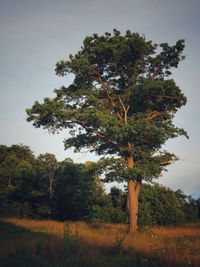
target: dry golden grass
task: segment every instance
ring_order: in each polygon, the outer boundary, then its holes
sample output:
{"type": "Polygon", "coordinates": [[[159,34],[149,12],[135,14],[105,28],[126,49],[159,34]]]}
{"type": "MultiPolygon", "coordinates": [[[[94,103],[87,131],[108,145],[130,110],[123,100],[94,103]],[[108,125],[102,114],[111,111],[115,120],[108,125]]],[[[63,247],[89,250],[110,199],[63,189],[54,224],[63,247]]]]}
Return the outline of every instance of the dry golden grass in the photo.
{"type": "MultiPolygon", "coordinates": [[[[69,222],[65,223],[47,220],[45,221],[41,221],[22,219],[13,219],[3,219],[3,221],[25,228],[36,234],[37,233],[45,234],[48,238],[46,240],[46,249],[41,250],[38,248],[43,257],[48,257],[49,253],[54,256],[60,257],[67,252],[64,250],[62,241],[65,240],[65,235],[67,235],[66,243],[68,241],[68,253],[70,253],[69,246],[73,251],[74,241],[72,240],[78,240],[78,248],[76,243],[75,249],[78,254],[82,255],[86,253],[90,259],[91,263],[97,257],[101,255],[103,248],[104,253],[108,248],[111,254],[113,249],[121,253],[123,252],[136,253],[142,257],[141,264],[138,266],[150,266],[148,263],[152,260],[157,260],[160,262],[165,262],[165,266],[200,266],[200,227],[196,225],[190,225],[183,227],[157,227],[147,228],[140,231],[133,236],[127,235],[127,226],[118,224],[89,224],[82,222],[69,222]]],[[[38,245],[38,241],[34,241],[31,238],[26,240],[22,239],[17,241],[13,240],[4,240],[4,245],[1,250],[1,256],[11,251],[15,251],[17,246],[28,248],[29,250],[35,251],[38,245]]],[[[158,265],[150,265],[154,267],[158,265]]]]}

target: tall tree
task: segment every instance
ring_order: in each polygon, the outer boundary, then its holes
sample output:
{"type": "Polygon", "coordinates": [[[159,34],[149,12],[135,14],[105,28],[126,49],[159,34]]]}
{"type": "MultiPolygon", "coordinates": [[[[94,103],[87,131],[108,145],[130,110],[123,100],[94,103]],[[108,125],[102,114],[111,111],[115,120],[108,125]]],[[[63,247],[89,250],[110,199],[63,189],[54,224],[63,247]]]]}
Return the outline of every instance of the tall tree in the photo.
{"type": "Polygon", "coordinates": [[[170,76],[172,67],[177,68],[179,63],[183,59],[182,52],[184,48],[184,40],[178,40],[175,45],[170,46],[168,43],[154,44],[138,34],[127,31],[123,36],[118,30],[114,30],[112,34],[106,33],[102,37],[97,34],[86,37],[80,50],[74,56],[70,55],[68,60],[58,62],[56,66],[56,74],[62,76],[73,74],[75,79],[69,86],[56,89],[54,98],[45,98],[43,103],[35,102],[31,109],[27,109],[28,121],[33,121],[33,126],[46,128],[53,133],[66,128],[70,130],[71,137],[67,136],[65,143],[65,148],[74,147],[77,152],[84,148],[88,148],[100,155],[114,155],[101,162],[107,173],[107,180],[128,181],[128,201],[130,233],[134,233],[137,229],[138,209],[138,197],[143,179],[150,180],[159,176],[162,170],[176,159],[175,155],[161,150],[162,145],[169,139],[182,135],[187,136],[185,131],[174,126],[173,121],[174,114],[181,106],[186,104],[186,98],[170,76]]]}

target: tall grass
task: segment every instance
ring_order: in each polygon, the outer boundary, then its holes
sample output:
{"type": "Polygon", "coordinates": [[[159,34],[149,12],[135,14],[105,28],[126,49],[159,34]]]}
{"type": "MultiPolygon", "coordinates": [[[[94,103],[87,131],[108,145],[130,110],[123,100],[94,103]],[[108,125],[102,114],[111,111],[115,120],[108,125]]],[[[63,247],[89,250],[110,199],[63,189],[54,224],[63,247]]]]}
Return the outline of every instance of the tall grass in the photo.
{"type": "Polygon", "coordinates": [[[21,219],[3,219],[1,223],[1,228],[0,238],[2,239],[0,244],[0,267],[21,267],[25,266],[30,267],[44,267],[48,266],[57,267],[67,266],[82,267],[86,266],[89,267],[95,266],[96,267],[118,267],[163,266],[196,266],[200,266],[200,227],[197,225],[190,225],[183,227],[157,227],[147,228],[140,231],[133,236],[127,235],[127,226],[119,224],[96,224],[98,223],[89,224],[82,222],[66,222],[66,223],[51,221],[22,220],[21,219]]]}

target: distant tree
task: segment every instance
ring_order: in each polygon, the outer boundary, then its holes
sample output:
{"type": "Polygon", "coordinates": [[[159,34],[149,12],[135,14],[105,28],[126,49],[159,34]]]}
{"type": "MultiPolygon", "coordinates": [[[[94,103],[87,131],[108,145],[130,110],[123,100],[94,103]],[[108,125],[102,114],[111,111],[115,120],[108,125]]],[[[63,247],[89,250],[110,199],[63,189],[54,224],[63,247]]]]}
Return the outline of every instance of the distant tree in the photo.
{"type": "Polygon", "coordinates": [[[67,137],[65,141],[65,148],[74,147],[77,152],[83,148],[88,148],[100,155],[112,155],[116,157],[108,158],[101,164],[107,171],[107,181],[128,181],[129,232],[133,233],[137,230],[138,212],[138,197],[143,179],[148,181],[158,177],[165,167],[177,159],[174,155],[160,149],[168,139],[183,135],[187,136],[185,131],[174,126],[173,119],[176,112],[181,106],[186,104],[186,98],[170,76],[172,68],[177,68],[179,63],[183,58],[184,40],[179,40],[172,47],[168,43],[154,44],[150,41],[146,41],[144,36],[128,31],[123,37],[118,30],[114,30],[114,34],[106,33],[102,37],[97,34],[86,37],[80,50],[74,56],[70,55],[69,60],[57,62],[56,73],[61,76],[73,74],[74,80],[71,85],[55,90],[56,95],[53,99],[45,98],[43,103],[35,102],[31,109],[27,109],[28,121],[33,121],[33,125],[37,127],[43,127],[54,133],[66,128],[70,130],[71,137],[67,137]]]}
{"type": "Polygon", "coordinates": [[[100,178],[99,176],[98,165],[93,162],[86,162],[84,165],[84,169],[85,175],[90,177],[90,186],[87,188],[89,189],[87,194],[88,196],[88,215],[86,216],[86,220],[92,222],[112,222],[112,215],[113,209],[111,200],[110,196],[106,193],[104,186],[104,184],[100,178]]]}
{"type": "Polygon", "coordinates": [[[10,202],[11,202],[10,195],[12,191],[13,187],[16,183],[17,178],[16,175],[17,167],[19,163],[19,159],[14,155],[8,155],[6,152],[4,155],[5,159],[1,158],[0,169],[0,214],[1,212],[1,211],[7,215],[9,214],[7,213],[12,213],[8,207],[10,202]]]}
{"type": "Polygon", "coordinates": [[[22,217],[27,216],[24,206],[26,204],[31,206],[32,201],[32,194],[35,176],[33,166],[28,162],[24,160],[23,160],[19,162],[19,163],[16,170],[17,183],[13,186],[10,196],[10,200],[11,200],[17,203],[18,212],[17,212],[19,217],[22,217]]]}
{"type": "Polygon", "coordinates": [[[54,186],[55,178],[55,172],[58,165],[57,159],[56,158],[54,154],[46,153],[44,154],[40,154],[38,158],[38,167],[40,167],[40,171],[47,180],[48,182],[48,190],[50,198],[52,198],[54,186]]]}
{"type": "Polygon", "coordinates": [[[8,147],[5,145],[0,145],[0,163],[5,160],[5,159],[8,155],[8,147]]]}
{"type": "Polygon", "coordinates": [[[185,200],[185,205],[183,206],[183,210],[185,214],[186,222],[189,223],[194,223],[198,221],[199,220],[198,213],[198,201],[193,198],[193,197],[189,195],[190,196],[184,196],[186,197],[185,200]]]}
{"type": "Polygon", "coordinates": [[[18,165],[20,161],[15,155],[10,155],[6,157],[5,160],[2,161],[0,165],[0,173],[1,185],[3,185],[9,188],[10,187],[13,185],[13,182],[16,177],[16,173],[18,165]]]}
{"type": "Polygon", "coordinates": [[[200,221],[200,198],[198,198],[197,201],[198,214],[198,218],[200,221]]]}
{"type": "Polygon", "coordinates": [[[115,186],[110,189],[109,197],[110,195],[112,204],[113,209],[111,211],[111,221],[115,223],[127,223],[126,216],[126,208],[127,210],[126,204],[127,200],[126,197],[126,193],[120,189],[115,186]]]}
{"type": "Polygon", "coordinates": [[[19,144],[15,144],[13,145],[12,145],[7,149],[8,153],[14,155],[20,160],[24,160],[31,163],[32,164],[34,162],[35,158],[32,151],[31,150],[28,146],[21,144],[17,145],[19,144]]]}
{"type": "Polygon", "coordinates": [[[23,162],[28,162],[26,163],[32,165],[34,160],[34,156],[30,148],[26,146],[21,144],[22,145],[13,145],[9,146],[1,145],[0,148],[0,204],[1,208],[0,213],[6,214],[6,216],[10,215],[12,216],[18,214],[18,210],[16,213],[16,202],[13,196],[16,189],[21,187],[21,179],[18,175],[23,162]]]}
{"type": "Polygon", "coordinates": [[[61,163],[59,169],[58,167],[57,174],[58,178],[55,185],[55,193],[53,197],[53,207],[54,213],[53,211],[54,216],[58,219],[64,220],[68,219],[69,220],[74,220],[83,218],[85,216],[88,205],[88,193],[87,195],[88,181],[87,177],[85,180],[81,173],[81,165],[79,165],[67,160],[61,163]]]}
{"type": "Polygon", "coordinates": [[[86,165],[82,164],[77,164],[70,160],[66,160],[60,164],[60,170],[59,167],[56,173],[57,177],[55,189],[55,193],[53,199],[54,214],[57,219],[67,220],[86,220],[90,221],[97,220],[105,220],[105,214],[103,219],[102,217],[102,212],[107,203],[107,196],[104,191],[102,183],[99,179],[95,174],[95,168],[90,164],[86,163],[86,165]],[[98,210],[98,216],[93,212],[98,210]]]}
{"type": "Polygon", "coordinates": [[[198,214],[197,201],[192,198],[192,197],[185,194],[180,190],[174,191],[161,185],[154,183],[153,185],[145,184],[143,185],[139,199],[139,211],[140,209],[139,224],[142,225],[179,225],[185,223],[193,223],[198,221],[198,214]]]}
{"type": "MultiPolygon", "coordinates": [[[[22,145],[13,145],[9,147],[4,145],[0,145],[0,179],[6,181],[8,187],[12,185],[12,181],[13,181],[16,175],[16,170],[18,165],[20,161],[24,160],[31,163],[31,164],[34,162],[35,158],[32,151],[31,151],[29,147],[21,144],[22,145]]],[[[3,182],[0,183],[3,184],[3,182]]]]}
{"type": "Polygon", "coordinates": [[[126,208],[125,201],[126,203],[125,197],[125,193],[120,189],[115,186],[110,189],[110,194],[112,201],[112,203],[113,207],[117,207],[126,208]]]}
{"type": "Polygon", "coordinates": [[[175,224],[179,224],[185,221],[185,215],[183,211],[179,205],[178,206],[179,202],[178,199],[174,191],[170,189],[158,184],[154,184],[153,188],[154,198],[153,208],[154,216],[156,219],[156,224],[165,225],[175,224]]]}

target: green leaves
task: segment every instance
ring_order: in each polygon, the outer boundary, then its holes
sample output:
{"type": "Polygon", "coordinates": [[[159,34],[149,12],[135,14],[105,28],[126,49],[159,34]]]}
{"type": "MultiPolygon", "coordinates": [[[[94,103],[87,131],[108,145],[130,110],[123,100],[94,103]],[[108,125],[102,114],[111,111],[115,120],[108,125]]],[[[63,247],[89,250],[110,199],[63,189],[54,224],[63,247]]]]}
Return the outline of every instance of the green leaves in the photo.
{"type": "MultiPolygon", "coordinates": [[[[96,34],[86,37],[80,50],[74,55],[70,55],[69,59],[60,61],[56,65],[56,74],[62,76],[74,74],[74,82],[67,87],[62,87],[54,91],[56,95],[53,99],[45,98],[43,103],[35,102],[32,108],[27,109],[28,121],[32,121],[34,126],[47,128],[52,133],[65,129],[70,130],[65,142],[65,148],[74,147],[75,151],[79,151],[84,148],[90,149],[100,155],[114,155],[126,159],[130,156],[134,157],[135,165],[134,170],[125,170],[120,173],[121,177],[136,177],[150,179],[157,177],[163,169],[160,161],[156,160],[155,155],[167,140],[182,135],[188,136],[183,129],[175,127],[172,120],[177,110],[186,103],[186,98],[174,81],[169,78],[172,68],[177,68],[179,63],[183,58],[184,40],[179,40],[172,46],[167,43],[155,44],[136,33],[127,32],[123,35],[116,29],[111,33],[100,36],[96,34]]],[[[116,178],[120,176],[114,171],[116,178]]]]}
{"type": "Polygon", "coordinates": [[[115,181],[119,182],[128,181],[130,178],[139,182],[143,179],[147,181],[151,181],[153,179],[158,178],[163,171],[165,171],[167,166],[179,159],[173,154],[169,153],[166,151],[158,152],[153,154],[151,149],[148,150],[144,148],[143,150],[139,150],[138,154],[134,153],[135,164],[134,168],[128,168],[126,160],[124,158],[118,157],[119,158],[113,157],[101,158],[97,163],[98,168],[104,173],[105,177],[104,182],[111,182],[115,181]]]}

